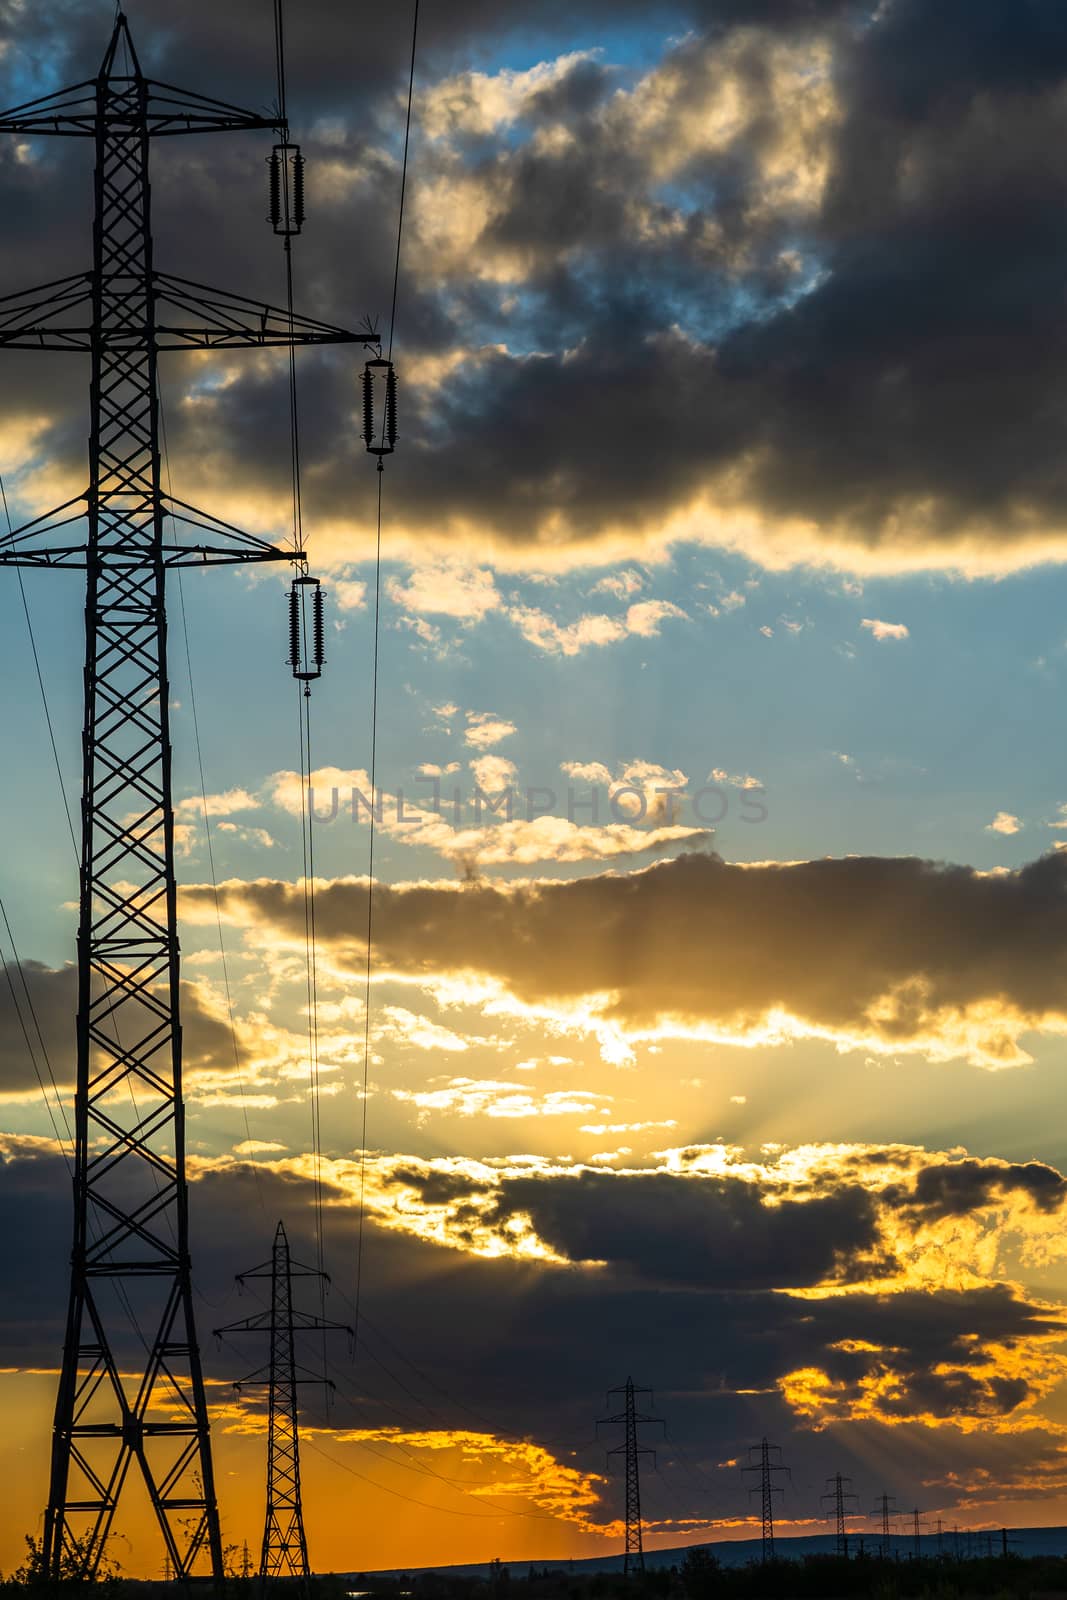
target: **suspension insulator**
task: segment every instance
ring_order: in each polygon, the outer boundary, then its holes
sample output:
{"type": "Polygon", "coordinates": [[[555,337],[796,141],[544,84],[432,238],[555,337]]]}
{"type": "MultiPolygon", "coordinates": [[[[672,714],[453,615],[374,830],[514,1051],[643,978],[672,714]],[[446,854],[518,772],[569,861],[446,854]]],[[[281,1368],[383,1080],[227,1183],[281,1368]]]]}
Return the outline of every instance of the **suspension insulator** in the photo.
{"type": "Polygon", "coordinates": [[[297,145],[282,143],[274,146],[269,163],[270,189],[270,220],[274,233],[287,237],[299,234],[303,226],[305,207],[304,159],[297,145]]]}
{"type": "Polygon", "coordinates": [[[394,368],[390,364],[386,377],[385,420],[385,435],[390,449],[395,449],[397,434],[397,393],[396,376],[394,368]]]}
{"type": "Polygon", "coordinates": [[[300,594],[295,582],[291,589],[289,597],[289,651],[288,662],[293,668],[299,670],[301,663],[300,634],[300,594]]]}
{"type": "Polygon", "coordinates": [[[366,361],[363,377],[363,435],[367,450],[380,458],[394,451],[397,437],[397,398],[396,375],[391,361],[380,357],[366,361]],[[381,401],[381,415],[379,421],[379,404],[376,392],[383,390],[384,394],[381,401]]]}
{"type": "Polygon", "coordinates": [[[373,377],[368,364],[364,370],[362,377],[363,381],[363,435],[368,451],[372,448],[374,440],[374,408],[373,377]]]}
{"type": "Polygon", "coordinates": [[[305,185],[304,178],[305,160],[298,149],[291,159],[293,182],[293,220],[296,231],[300,231],[303,226],[305,215],[305,185]]]}
{"type": "Polygon", "coordinates": [[[289,660],[294,678],[306,684],[320,677],[325,659],[325,640],[323,595],[319,579],[304,575],[293,579],[289,598],[289,660]],[[308,589],[312,590],[311,643],[310,653],[306,649],[307,622],[305,606],[305,596],[308,589]]]}
{"type": "Polygon", "coordinates": [[[320,673],[325,661],[324,592],[320,585],[316,585],[313,595],[313,639],[314,661],[320,673]]]}
{"type": "Polygon", "coordinates": [[[282,227],[282,202],[281,195],[282,173],[282,162],[276,148],[269,159],[269,193],[270,209],[269,220],[276,234],[282,227]]]}

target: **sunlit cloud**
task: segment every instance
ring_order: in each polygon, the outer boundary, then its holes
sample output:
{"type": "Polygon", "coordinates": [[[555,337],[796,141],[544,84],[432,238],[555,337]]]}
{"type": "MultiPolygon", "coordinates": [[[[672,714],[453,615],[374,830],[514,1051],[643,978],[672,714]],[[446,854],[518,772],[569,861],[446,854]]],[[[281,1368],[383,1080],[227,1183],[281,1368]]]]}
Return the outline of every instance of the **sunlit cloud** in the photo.
{"type": "Polygon", "coordinates": [[[533,607],[514,607],[510,614],[525,639],[547,653],[573,658],[586,648],[613,644],[629,636],[648,638],[657,636],[664,621],[670,618],[688,620],[687,613],[672,602],[651,600],[632,604],[623,615],[587,614],[571,623],[560,624],[543,611],[533,607]]]}
{"type": "MultiPolygon", "coordinates": [[[[1029,1062],[1028,1034],[1067,1035],[1067,997],[1062,988],[1061,928],[1038,911],[1058,903],[1067,864],[1056,851],[1020,869],[985,873],[905,859],[728,864],[710,853],[697,852],[625,875],[608,873],[575,881],[499,882],[470,877],[455,883],[379,885],[376,891],[376,964],[432,990],[459,983],[485,1014],[539,1017],[564,1032],[584,1029],[616,1059],[632,1059],[636,1046],[677,1039],[750,1049],[810,1039],[875,1057],[919,1056],[931,1061],[965,1060],[992,1071],[1029,1062]],[[630,938],[641,939],[642,960],[632,960],[630,938]],[[798,945],[793,932],[802,916],[807,938],[798,945]]],[[[432,814],[403,835],[461,862],[595,859],[695,836],[679,826],[630,830],[628,823],[583,828],[555,816],[498,824],[494,830],[454,830],[432,814]]],[[[221,915],[252,937],[303,948],[302,888],[273,879],[220,885],[221,915]]],[[[317,901],[321,946],[353,973],[364,964],[365,884],[353,877],[320,884],[317,901]]],[[[191,885],[182,894],[185,916],[206,921],[215,915],[215,891],[191,885]]],[[[278,778],[296,804],[300,780],[292,773],[278,778]]]]}
{"type": "Polygon", "coordinates": [[[899,641],[909,637],[909,629],[905,624],[888,622],[877,619],[865,618],[861,620],[861,627],[869,631],[875,640],[882,642],[889,640],[899,641]]]}

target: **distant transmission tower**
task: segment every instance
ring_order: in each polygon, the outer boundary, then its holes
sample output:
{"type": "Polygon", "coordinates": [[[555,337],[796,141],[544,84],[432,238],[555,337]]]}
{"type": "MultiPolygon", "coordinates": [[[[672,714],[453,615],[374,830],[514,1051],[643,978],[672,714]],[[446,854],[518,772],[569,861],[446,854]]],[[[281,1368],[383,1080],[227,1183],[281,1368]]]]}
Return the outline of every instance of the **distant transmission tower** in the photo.
{"type": "Polygon", "coordinates": [[[822,1497],[822,1502],[831,1502],[835,1519],[836,1545],[836,1555],[843,1560],[848,1560],[847,1516],[856,1514],[848,1510],[850,1502],[858,1502],[858,1497],[850,1490],[851,1479],[838,1473],[827,1480],[827,1490],[822,1497]]]}
{"type": "Polygon", "coordinates": [[[651,1455],[655,1464],[655,1451],[640,1445],[638,1431],[640,1424],[654,1424],[663,1426],[662,1419],[640,1413],[636,1410],[636,1395],[652,1395],[651,1389],[635,1385],[629,1376],[625,1383],[608,1391],[608,1402],[616,1395],[624,1395],[624,1408],[620,1413],[597,1420],[596,1427],[598,1433],[601,1426],[622,1425],[624,1432],[623,1443],[608,1451],[609,1458],[620,1455],[625,1456],[625,1533],[624,1576],[644,1573],[639,1467],[639,1456],[651,1455]]]}
{"type": "Polygon", "coordinates": [[[216,1337],[236,1333],[269,1334],[270,1350],[267,1364],[234,1384],[238,1390],[260,1384],[268,1387],[269,1413],[266,1511],[259,1575],[263,1579],[310,1576],[301,1497],[297,1395],[298,1384],[330,1384],[326,1375],[306,1373],[296,1362],[296,1336],[298,1332],[345,1331],[352,1335],[352,1329],[294,1309],[291,1279],[298,1277],[325,1279],[326,1275],[292,1261],[283,1222],[278,1223],[270,1262],[236,1276],[239,1284],[255,1279],[271,1280],[271,1308],[216,1330],[216,1337]]]}
{"type": "Polygon", "coordinates": [[[162,492],[158,352],[375,341],[161,272],[153,266],[148,149],[155,136],[277,128],[287,140],[283,114],[262,115],[145,78],[121,10],[97,77],[0,114],[0,130],[31,140],[44,135],[81,136],[95,147],[93,255],[91,269],[0,300],[0,346],[86,353],[91,357],[89,483],[84,493],[0,538],[0,565],[85,570],[87,578],[74,1173],[75,1212],[69,1305],[55,1417],[43,1550],[45,1577],[95,1576],[130,1471],[143,1479],[175,1580],[185,1581],[204,1560],[221,1583],[223,1564],[204,1387],[191,1298],[179,992],[165,580],[168,568],[303,559],[301,551],[274,547],[162,492]]]}
{"type": "Polygon", "coordinates": [[[774,1560],[774,1531],[773,1496],[784,1492],[775,1483],[775,1475],[789,1471],[780,1461],[781,1447],[770,1443],[765,1436],[759,1446],[750,1447],[749,1456],[759,1456],[741,1469],[743,1474],[759,1473],[759,1482],[751,1488],[750,1493],[760,1493],[762,1514],[762,1545],[761,1560],[766,1563],[774,1560]]]}
{"type": "Polygon", "coordinates": [[[922,1531],[920,1510],[916,1507],[913,1511],[913,1558],[918,1561],[921,1556],[921,1537],[922,1531]]]}
{"type": "Polygon", "coordinates": [[[899,1513],[893,1502],[895,1497],[884,1492],[878,1499],[875,1507],[870,1514],[872,1518],[880,1518],[881,1530],[881,1538],[879,1546],[879,1559],[888,1559],[892,1552],[892,1521],[899,1513]]]}

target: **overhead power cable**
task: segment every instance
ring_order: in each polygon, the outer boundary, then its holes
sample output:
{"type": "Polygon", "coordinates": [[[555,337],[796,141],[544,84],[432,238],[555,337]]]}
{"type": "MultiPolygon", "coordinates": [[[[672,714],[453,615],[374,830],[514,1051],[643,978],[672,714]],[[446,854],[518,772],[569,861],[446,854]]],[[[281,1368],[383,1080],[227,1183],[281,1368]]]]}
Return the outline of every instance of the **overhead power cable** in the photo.
{"type": "MultiPolygon", "coordinates": [[[[298,735],[301,799],[301,835],[305,937],[305,956],[308,1026],[308,1058],[315,1223],[316,1265],[319,1275],[321,1321],[325,1319],[325,1290],[326,1286],[319,1061],[319,1038],[313,818],[307,796],[312,779],[312,731],[310,681],[298,682],[298,735]]],[[[280,161],[280,203],[286,279],[286,306],[289,325],[288,374],[292,535],[294,552],[304,553],[300,430],[296,362],[292,236],[300,230],[302,205],[289,183],[303,172],[301,156],[290,157],[285,56],[284,0],[274,0],[274,31],[278,127],[284,142],[273,158],[280,161]],[[291,203],[295,203],[296,216],[292,215],[291,203]]],[[[311,659],[302,589],[299,618],[305,660],[311,659]]],[[[324,1334],[322,1351],[323,1371],[327,1370],[327,1346],[324,1334]]],[[[304,574],[308,573],[306,558],[300,563],[304,574]]]]}
{"type": "MultiPolygon", "coordinates": [[[[379,454],[374,582],[373,645],[371,696],[370,806],[367,884],[364,1048],[358,1207],[357,1257],[353,1310],[356,1345],[358,1349],[362,1287],[365,1220],[365,1196],[371,1023],[372,955],[375,870],[378,694],[379,690],[383,496],[383,457],[379,454]]],[[[419,0],[414,0],[407,100],[388,344],[388,360],[392,357],[395,333],[417,49],[419,0]]]]}

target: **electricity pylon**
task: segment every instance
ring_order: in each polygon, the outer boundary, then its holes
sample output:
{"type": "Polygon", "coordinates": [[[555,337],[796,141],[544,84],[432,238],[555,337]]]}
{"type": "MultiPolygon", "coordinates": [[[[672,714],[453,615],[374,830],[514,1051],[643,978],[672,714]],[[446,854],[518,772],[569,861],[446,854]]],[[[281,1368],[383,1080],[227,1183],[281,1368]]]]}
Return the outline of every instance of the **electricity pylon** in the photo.
{"type": "Polygon", "coordinates": [[[95,1576],[129,1471],[142,1474],[175,1578],[183,1581],[206,1561],[222,1579],[222,1557],[206,1403],[191,1297],[183,1102],[165,594],[165,571],[175,567],[302,559],[162,493],[157,361],[159,351],[368,341],[360,336],[155,270],[150,217],[149,148],[152,137],[283,127],[278,115],[265,116],[145,78],[120,11],[98,77],[1,113],[0,133],[85,137],[96,149],[92,269],[0,299],[0,346],[86,352],[91,357],[89,483],[86,492],[0,538],[0,565],[86,570],[87,576],[73,1234],[69,1306],[55,1415],[44,1547],[45,1574],[95,1576]]]}
{"type": "Polygon", "coordinates": [[[836,1536],[836,1555],[842,1559],[848,1560],[848,1546],[847,1517],[856,1513],[849,1512],[849,1502],[858,1502],[858,1497],[847,1486],[851,1484],[851,1479],[838,1473],[827,1479],[827,1490],[821,1497],[823,1502],[832,1502],[836,1536]]]}
{"type": "Polygon", "coordinates": [[[759,1445],[750,1447],[749,1453],[750,1457],[758,1453],[758,1459],[742,1467],[742,1473],[759,1473],[759,1483],[753,1486],[749,1493],[760,1493],[762,1526],[761,1559],[766,1563],[774,1560],[774,1529],[773,1496],[783,1492],[774,1482],[775,1474],[786,1473],[790,1470],[773,1457],[781,1457],[781,1447],[770,1443],[765,1436],[759,1445]]]}
{"type": "Polygon", "coordinates": [[[889,1558],[892,1553],[892,1519],[900,1514],[893,1503],[895,1497],[883,1492],[870,1514],[872,1518],[881,1518],[881,1541],[879,1547],[879,1557],[884,1560],[889,1558]]]}
{"type": "Polygon", "coordinates": [[[607,1452],[609,1459],[622,1454],[625,1459],[625,1529],[624,1576],[644,1573],[640,1487],[639,1459],[642,1455],[651,1456],[655,1466],[655,1451],[640,1444],[638,1430],[640,1424],[653,1424],[664,1426],[662,1419],[640,1413],[636,1410],[636,1395],[652,1395],[652,1389],[635,1385],[629,1376],[624,1385],[608,1390],[607,1401],[617,1395],[624,1395],[624,1408],[620,1413],[597,1420],[596,1427],[620,1424],[623,1428],[623,1442],[607,1452]]]}
{"type": "Polygon", "coordinates": [[[294,1309],[291,1279],[304,1276],[329,1281],[327,1275],[292,1261],[283,1222],[278,1222],[270,1262],[237,1276],[237,1283],[259,1278],[271,1279],[270,1309],[215,1330],[216,1337],[236,1333],[269,1333],[270,1352],[267,1364],[234,1384],[238,1390],[255,1385],[268,1385],[268,1455],[266,1510],[259,1578],[310,1577],[301,1495],[297,1391],[301,1383],[330,1384],[325,1375],[310,1374],[296,1363],[296,1333],[304,1331],[346,1331],[351,1338],[353,1329],[294,1309]]]}

